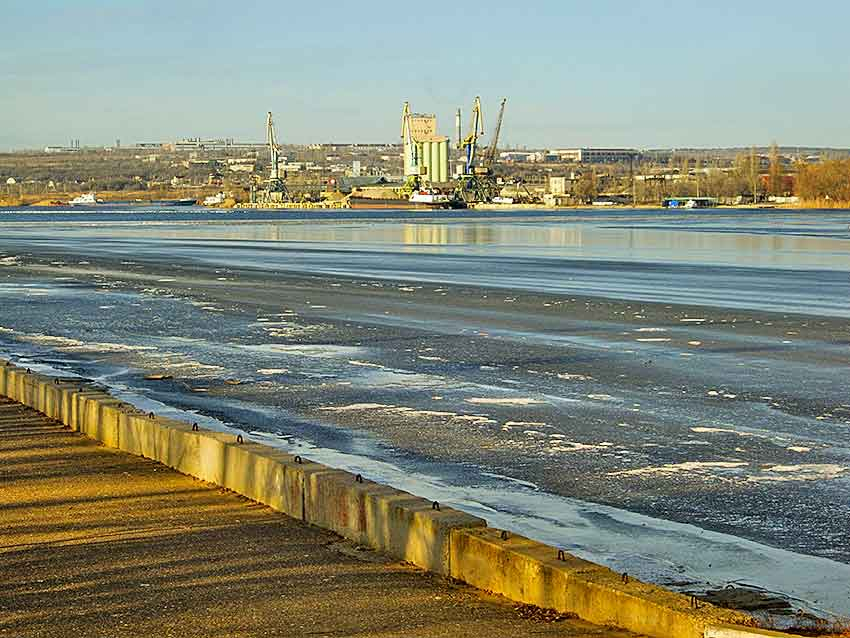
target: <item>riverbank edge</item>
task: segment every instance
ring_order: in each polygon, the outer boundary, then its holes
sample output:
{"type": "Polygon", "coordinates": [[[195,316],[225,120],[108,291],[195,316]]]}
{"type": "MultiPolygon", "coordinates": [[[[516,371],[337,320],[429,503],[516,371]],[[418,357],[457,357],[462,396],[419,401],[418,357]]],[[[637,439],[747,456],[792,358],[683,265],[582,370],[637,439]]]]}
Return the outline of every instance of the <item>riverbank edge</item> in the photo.
{"type": "Polygon", "coordinates": [[[91,383],[37,374],[0,359],[0,394],[28,406],[109,447],[158,461],[183,473],[230,490],[286,514],[442,576],[452,578],[515,601],[573,614],[592,623],[620,628],[659,638],[743,638],[791,635],[751,628],[755,621],[746,614],[725,610],[629,577],[547,545],[491,527],[483,519],[306,459],[249,441],[244,435],[204,430],[194,424],[145,413],[91,383]]]}

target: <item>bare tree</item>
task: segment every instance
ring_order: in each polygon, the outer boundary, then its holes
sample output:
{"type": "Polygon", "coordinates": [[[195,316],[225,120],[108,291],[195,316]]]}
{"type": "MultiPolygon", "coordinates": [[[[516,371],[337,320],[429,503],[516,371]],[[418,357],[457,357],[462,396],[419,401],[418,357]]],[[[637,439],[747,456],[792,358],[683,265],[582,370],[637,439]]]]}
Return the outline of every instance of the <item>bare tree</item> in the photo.
{"type": "Polygon", "coordinates": [[[756,152],[754,145],[751,149],[749,159],[749,173],[753,203],[758,202],[758,192],[759,164],[760,160],[756,152]]]}
{"type": "Polygon", "coordinates": [[[595,170],[591,169],[585,169],[581,174],[574,187],[574,196],[584,203],[591,203],[597,194],[598,182],[595,170]]]}
{"type": "Polygon", "coordinates": [[[770,146],[769,157],[770,164],[769,167],[769,193],[774,196],[783,195],[782,182],[782,170],[781,161],[777,144],[775,142],[770,146]]]}

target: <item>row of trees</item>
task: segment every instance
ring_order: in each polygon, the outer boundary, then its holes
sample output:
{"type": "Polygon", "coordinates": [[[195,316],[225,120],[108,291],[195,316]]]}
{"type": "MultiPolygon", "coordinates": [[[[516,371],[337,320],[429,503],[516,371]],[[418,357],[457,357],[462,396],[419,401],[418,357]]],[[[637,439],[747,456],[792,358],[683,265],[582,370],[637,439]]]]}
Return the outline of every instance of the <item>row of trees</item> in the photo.
{"type": "MultiPolygon", "coordinates": [[[[793,165],[781,156],[777,145],[772,145],[766,158],[752,149],[748,152],[738,154],[734,160],[721,165],[709,163],[699,156],[680,155],[662,167],[649,163],[636,167],[627,166],[584,167],[572,184],[571,193],[579,201],[589,201],[602,192],[633,196],[637,203],[657,202],[666,197],[683,197],[706,196],[729,201],[741,198],[748,200],[763,200],[770,196],[789,196],[795,194],[795,174],[805,172],[806,183],[819,185],[811,189],[818,195],[799,193],[803,198],[820,197],[842,179],[834,161],[828,161],[821,165],[793,165]]],[[[847,177],[849,162],[840,162],[844,168],[844,184],[850,189],[850,181],[847,177]]]]}
{"type": "MultiPolygon", "coordinates": [[[[679,174],[680,178],[662,184],[660,188],[663,196],[704,196],[728,199],[743,197],[762,199],[768,196],[788,196],[793,194],[793,182],[785,177],[789,171],[784,162],[775,143],[770,149],[766,160],[753,149],[748,153],[741,153],[737,155],[731,167],[721,168],[704,165],[700,158],[693,159],[684,158],[679,174]]],[[[655,184],[656,193],[660,189],[655,184]]]]}
{"type": "Polygon", "coordinates": [[[850,160],[828,160],[821,163],[809,165],[800,165],[797,170],[796,189],[797,194],[801,199],[812,201],[823,200],[837,202],[850,203],[850,160]]]}

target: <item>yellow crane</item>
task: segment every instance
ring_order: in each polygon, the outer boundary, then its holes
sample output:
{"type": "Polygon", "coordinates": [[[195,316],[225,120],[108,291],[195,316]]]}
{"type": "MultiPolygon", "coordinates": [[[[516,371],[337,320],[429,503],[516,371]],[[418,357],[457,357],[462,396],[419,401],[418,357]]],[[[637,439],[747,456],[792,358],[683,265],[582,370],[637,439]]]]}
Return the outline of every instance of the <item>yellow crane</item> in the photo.
{"type": "MultiPolygon", "coordinates": [[[[474,165],[478,139],[484,135],[484,125],[480,97],[476,96],[473,103],[473,107],[471,112],[470,129],[469,133],[464,139],[460,140],[458,145],[459,149],[464,151],[464,169],[463,174],[472,174],[474,165]]],[[[458,110],[458,124],[460,121],[460,113],[458,110]]],[[[460,123],[458,127],[460,131],[460,123]]]]}
{"type": "MultiPolygon", "coordinates": [[[[481,104],[480,97],[476,97],[473,103],[469,132],[463,139],[459,139],[458,148],[464,151],[462,171],[458,177],[456,187],[456,196],[467,203],[482,202],[490,202],[499,194],[500,190],[492,173],[491,166],[494,160],[505,108],[506,98],[502,100],[494,137],[482,159],[477,162],[478,141],[484,134],[484,121],[481,104]]],[[[461,128],[460,115],[459,110],[456,123],[459,137],[461,128]]]]}

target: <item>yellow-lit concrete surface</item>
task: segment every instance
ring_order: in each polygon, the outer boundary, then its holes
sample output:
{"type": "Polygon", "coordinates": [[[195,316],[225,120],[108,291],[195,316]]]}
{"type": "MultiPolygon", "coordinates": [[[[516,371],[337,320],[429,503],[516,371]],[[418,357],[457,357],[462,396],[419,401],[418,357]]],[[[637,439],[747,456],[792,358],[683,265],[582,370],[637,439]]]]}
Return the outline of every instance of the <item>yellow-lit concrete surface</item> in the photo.
{"type": "Polygon", "coordinates": [[[190,478],[153,461],[112,450],[22,406],[0,398],[0,636],[28,637],[149,636],[202,637],[309,636],[497,636],[590,636],[622,638],[632,635],[570,619],[553,622],[541,613],[512,607],[509,603],[367,551],[333,533],[303,523],[227,491],[190,478]]]}
{"type": "Polygon", "coordinates": [[[669,636],[679,638],[702,638],[707,627],[722,623],[747,622],[748,616],[707,605],[696,605],[686,597],[657,586],[644,583],[526,538],[490,528],[454,530],[451,546],[451,576],[485,590],[501,594],[511,599],[575,614],[592,622],[629,628],[654,636],[669,636]]]}
{"type": "Polygon", "coordinates": [[[744,614],[723,610],[654,585],[646,584],[536,542],[486,527],[484,520],[366,479],[244,440],[242,435],[202,430],[191,424],[143,413],[94,387],[40,375],[0,361],[0,393],[41,413],[54,414],[58,422],[114,448],[152,459],[180,472],[229,489],[293,518],[336,533],[356,544],[377,550],[438,575],[446,576],[521,603],[576,616],[599,625],[612,626],[659,638],[692,638],[780,634],[761,634],[745,628],[753,620],[744,614]]]}
{"type": "MultiPolygon", "coordinates": [[[[789,634],[780,632],[762,629],[743,627],[728,625],[719,625],[707,628],[705,632],[704,638],[789,638],[789,634]]],[[[843,633],[832,638],[841,638],[848,635],[843,633]]],[[[820,638],[831,638],[825,635],[820,638]]]]}

